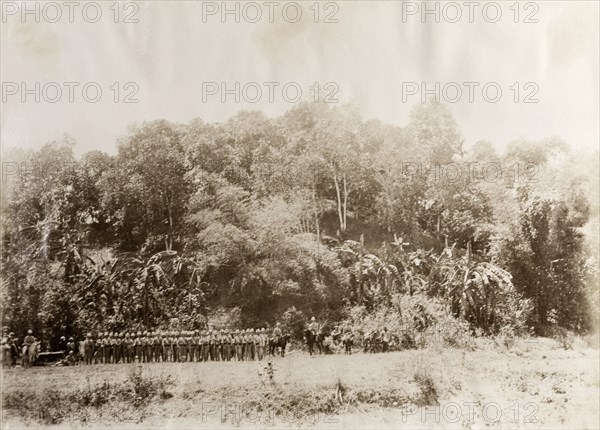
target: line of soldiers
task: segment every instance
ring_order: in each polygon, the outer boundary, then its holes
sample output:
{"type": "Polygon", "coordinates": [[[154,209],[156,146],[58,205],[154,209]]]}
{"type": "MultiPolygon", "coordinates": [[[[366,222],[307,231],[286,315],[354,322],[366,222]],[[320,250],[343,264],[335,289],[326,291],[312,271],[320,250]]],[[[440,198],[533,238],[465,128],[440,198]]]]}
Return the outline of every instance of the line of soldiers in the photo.
{"type": "MultiPolygon", "coordinates": [[[[260,329],[231,330],[183,331],[148,331],[133,333],[124,333],[108,332],[100,333],[96,339],[92,339],[92,334],[88,333],[85,340],[80,344],[80,351],[86,364],[132,363],[137,362],[149,363],[154,362],[181,362],[262,360],[268,352],[269,340],[266,328],[260,329]]],[[[278,323],[273,332],[273,338],[278,339],[282,334],[278,323]]]]}

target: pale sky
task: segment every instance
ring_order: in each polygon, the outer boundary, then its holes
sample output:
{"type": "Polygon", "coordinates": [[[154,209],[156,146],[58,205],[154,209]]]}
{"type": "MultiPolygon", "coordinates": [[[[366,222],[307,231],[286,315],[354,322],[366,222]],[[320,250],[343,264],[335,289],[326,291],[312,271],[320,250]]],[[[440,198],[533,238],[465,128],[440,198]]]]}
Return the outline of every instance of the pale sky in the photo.
{"type": "MultiPolygon", "coordinates": [[[[77,9],[70,24],[65,6],[59,23],[35,22],[33,16],[9,15],[3,7],[1,68],[3,89],[1,146],[36,148],[67,133],[77,139],[77,154],[94,149],[115,153],[117,138],[127,133],[127,126],[133,122],[163,118],[182,123],[198,117],[208,121],[223,121],[241,110],[261,110],[270,116],[280,115],[294,105],[282,98],[281,86],[296,81],[308,97],[310,85],[334,82],[339,88],[338,100],[356,104],[366,119],[375,118],[387,123],[406,125],[410,109],[421,100],[416,94],[403,101],[403,82],[426,82],[429,88],[455,81],[464,89],[460,102],[450,105],[468,146],[481,139],[492,141],[499,149],[515,138],[535,140],[558,135],[574,148],[585,150],[599,148],[599,2],[564,1],[538,2],[537,23],[514,23],[513,1],[501,2],[502,16],[496,24],[484,21],[481,9],[475,9],[474,23],[469,23],[467,7],[461,7],[463,15],[459,23],[422,23],[420,15],[401,17],[407,2],[367,1],[337,2],[336,23],[321,22],[334,8],[320,3],[319,23],[314,23],[313,1],[304,2],[301,21],[289,24],[282,17],[283,1],[274,11],[275,22],[269,22],[267,7],[258,2],[264,17],[257,23],[233,23],[234,15],[222,24],[220,12],[203,20],[202,12],[209,2],[138,2],[137,23],[115,23],[110,1],[103,4],[103,15],[98,23],[87,23],[77,9]],[[226,82],[231,89],[235,83],[258,82],[264,91],[257,103],[235,103],[232,96],[223,104],[218,94],[202,100],[203,82],[226,82]],[[8,94],[6,84],[25,82],[28,88],[57,81],[64,91],[57,103],[36,102],[31,94],[23,104],[19,94],[8,94]],[[133,82],[139,85],[138,104],[114,103],[111,84],[133,82]],[[537,84],[537,103],[514,103],[512,85],[518,81],[522,100],[534,87],[523,88],[528,81],[537,84]],[[81,87],[88,82],[97,82],[103,92],[100,101],[94,104],[83,100],[81,87]],[[483,100],[481,86],[491,82],[502,88],[502,97],[496,104],[483,100]],[[74,93],[75,101],[69,104],[66,82],[80,82],[74,93]],[[278,82],[274,102],[269,102],[266,82],[278,82]],[[473,103],[469,103],[466,82],[478,82],[473,103]]],[[[533,10],[520,10],[520,22],[533,10]]],[[[122,99],[130,90],[121,88],[119,95],[122,99]]],[[[286,16],[293,19],[293,7],[286,16]]],[[[48,17],[56,13],[47,8],[48,17]]]]}

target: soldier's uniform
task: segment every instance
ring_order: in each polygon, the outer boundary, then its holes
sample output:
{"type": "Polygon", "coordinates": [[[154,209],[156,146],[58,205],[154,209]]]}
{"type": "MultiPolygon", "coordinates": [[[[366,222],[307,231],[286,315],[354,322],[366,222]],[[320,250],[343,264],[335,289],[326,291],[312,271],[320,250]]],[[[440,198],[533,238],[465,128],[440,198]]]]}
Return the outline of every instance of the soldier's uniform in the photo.
{"type": "Polygon", "coordinates": [[[209,356],[208,349],[208,341],[207,332],[203,330],[201,333],[200,338],[201,358],[202,361],[204,362],[208,361],[208,354],[209,356]]]}
{"type": "Polygon", "coordinates": [[[84,359],[86,365],[89,365],[93,364],[94,344],[91,333],[87,333],[86,340],[85,340],[83,345],[84,359]]]}
{"type": "Polygon", "coordinates": [[[162,356],[162,333],[161,331],[157,331],[156,333],[155,331],[155,336],[153,342],[153,346],[154,352],[153,354],[155,363],[156,362],[160,362],[164,361],[163,357],[162,356]]]}
{"type": "Polygon", "coordinates": [[[220,336],[220,332],[216,330],[213,333],[213,343],[214,357],[214,361],[220,361],[221,351],[220,336]]]}
{"type": "Polygon", "coordinates": [[[190,329],[187,333],[187,357],[189,362],[193,362],[194,360],[194,331],[190,329]]]}
{"type": "Polygon", "coordinates": [[[103,361],[104,365],[109,363],[108,356],[109,358],[109,332],[104,332],[102,340],[103,361]]]}
{"type": "Polygon", "coordinates": [[[117,364],[117,363],[121,362],[122,350],[122,341],[121,337],[122,333],[115,332],[114,334],[113,343],[113,363],[117,364]]]}
{"type": "Polygon", "coordinates": [[[230,338],[228,329],[224,329],[221,339],[222,356],[222,360],[225,361],[229,361],[230,357],[230,338]]]}
{"type": "Polygon", "coordinates": [[[181,341],[182,339],[180,353],[182,362],[186,362],[188,361],[189,349],[189,335],[188,331],[183,331],[181,341]]]}
{"type": "Polygon", "coordinates": [[[245,329],[241,332],[243,333],[242,337],[243,351],[243,356],[245,361],[248,361],[250,357],[251,351],[250,342],[249,329],[245,329]]]}
{"type": "Polygon", "coordinates": [[[31,347],[35,341],[35,337],[31,334],[33,332],[30,330],[28,330],[28,334],[24,337],[23,345],[27,347],[27,349],[28,351],[30,346],[31,347]]]}
{"type": "Polygon", "coordinates": [[[199,352],[199,332],[198,330],[194,330],[191,335],[190,361],[195,362],[199,361],[198,354],[199,356],[198,350],[199,352]]]}
{"type": "Polygon", "coordinates": [[[233,352],[236,360],[239,361],[242,359],[242,346],[241,341],[240,330],[236,329],[233,334],[233,352]]]}
{"type": "Polygon", "coordinates": [[[171,348],[171,333],[166,331],[165,335],[162,340],[163,354],[163,361],[167,362],[171,360],[172,355],[171,348]]]}
{"type": "Polygon", "coordinates": [[[238,361],[244,361],[244,330],[237,329],[235,332],[235,352],[238,361]]]}
{"type": "Polygon", "coordinates": [[[154,334],[152,331],[148,331],[146,336],[145,345],[145,358],[147,363],[149,363],[153,361],[153,350],[154,338],[154,334]]]}
{"type": "Polygon", "coordinates": [[[250,332],[251,346],[252,360],[257,360],[258,358],[259,346],[259,340],[258,329],[249,329],[252,331],[250,332]]]}
{"type": "Polygon", "coordinates": [[[95,358],[95,362],[96,364],[101,363],[103,363],[104,355],[104,343],[103,339],[104,335],[102,332],[99,332],[98,338],[96,339],[94,356],[95,358]]]}
{"type": "Polygon", "coordinates": [[[223,356],[222,352],[223,350],[222,339],[223,333],[223,329],[218,330],[220,331],[215,331],[214,341],[215,353],[215,361],[222,361],[223,356]]]}
{"type": "Polygon", "coordinates": [[[211,361],[215,361],[214,356],[213,338],[213,334],[212,330],[209,330],[207,334],[208,350],[209,360],[211,361]]]}
{"type": "Polygon", "coordinates": [[[133,345],[134,355],[133,360],[135,363],[136,359],[139,363],[140,362],[142,361],[143,351],[141,340],[142,334],[139,330],[135,335],[133,339],[133,345]]]}
{"type": "Polygon", "coordinates": [[[112,363],[116,363],[115,359],[116,353],[116,349],[117,339],[118,333],[114,332],[115,333],[110,333],[109,344],[109,362],[112,363]]]}
{"type": "Polygon", "coordinates": [[[133,352],[133,341],[131,338],[130,333],[125,333],[123,343],[122,341],[123,349],[123,356],[124,354],[123,361],[125,363],[130,363],[132,362],[133,352]]]}
{"type": "Polygon", "coordinates": [[[258,360],[262,360],[264,356],[265,348],[265,341],[264,343],[265,338],[263,329],[258,329],[256,335],[256,340],[255,340],[257,347],[257,356],[258,360]]]}
{"type": "Polygon", "coordinates": [[[187,362],[188,361],[189,349],[189,344],[190,340],[189,337],[189,333],[188,331],[184,331],[182,332],[181,345],[180,354],[182,363],[183,362],[187,362]]]}
{"type": "Polygon", "coordinates": [[[218,341],[219,357],[220,361],[224,361],[226,360],[225,355],[225,341],[226,343],[225,337],[225,333],[224,329],[221,329],[218,336],[218,341]]]}
{"type": "Polygon", "coordinates": [[[174,362],[178,362],[179,360],[179,333],[176,331],[173,332],[172,340],[171,345],[172,343],[172,361],[174,362]]]}

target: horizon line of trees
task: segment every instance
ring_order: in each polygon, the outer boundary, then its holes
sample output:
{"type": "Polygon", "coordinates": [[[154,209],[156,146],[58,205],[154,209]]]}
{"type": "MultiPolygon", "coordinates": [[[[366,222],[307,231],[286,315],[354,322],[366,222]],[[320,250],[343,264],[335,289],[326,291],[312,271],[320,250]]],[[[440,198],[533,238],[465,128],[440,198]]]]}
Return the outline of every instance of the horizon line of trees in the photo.
{"type": "Polygon", "coordinates": [[[290,311],[342,320],[353,305],[373,310],[388,305],[393,294],[423,294],[443,301],[453,315],[490,334],[517,320],[541,333],[550,325],[585,333],[596,325],[598,266],[584,232],[597,227],[598,210],[593,179],[597,177],[597,162],[572,154],[565,143],[553,137],[539,142],[516,142],[499,155],[490,142],[477,142],[468,153],[449,109],[432,101],[414,107],[409,125],[398,127],[361,119],[353,106],[332,107],[324,104],[302,103],[273,120],[258,112],[240,112],[225,123],[207,123],[198,118],[185,125],[160,120],[134,125],[119,143],[116,156],[93,150],[76,159],[73,153],[74,141],[67,136],[36,150],[12,154],[15,165],[54,166],[6,176],[2,194],[2,326],[22,333],[29,325],[50,338],[105,326],[117,330],[175,324],[194,329],[218,318],[236,318],[241,325],[271,322],[290,311]],[[414,165],[447,166],[508,165],[507,174],[498,180],[474,173],[443,181],[429,170],[415,172],[414,165]]]}

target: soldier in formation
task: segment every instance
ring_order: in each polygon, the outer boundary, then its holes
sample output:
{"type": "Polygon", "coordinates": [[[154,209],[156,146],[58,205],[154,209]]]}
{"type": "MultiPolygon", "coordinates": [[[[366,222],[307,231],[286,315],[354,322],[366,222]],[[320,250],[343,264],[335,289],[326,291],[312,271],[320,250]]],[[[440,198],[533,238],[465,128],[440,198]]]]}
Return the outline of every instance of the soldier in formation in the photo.
{"type": "Polygon", "coordinates": [[[95,339],[91,333],[87,333],[85,340],[81,344],[80,352],[83,356],[83,361],[86,365],[97,364],[171,362],[235,361],[245,361],[262,360],[267,353],[270,337],[282,335],[279,324],[270,336],[266,328],[256,329],[237,329],[170,331],[105,332],[100,332],[95,339]]]}

